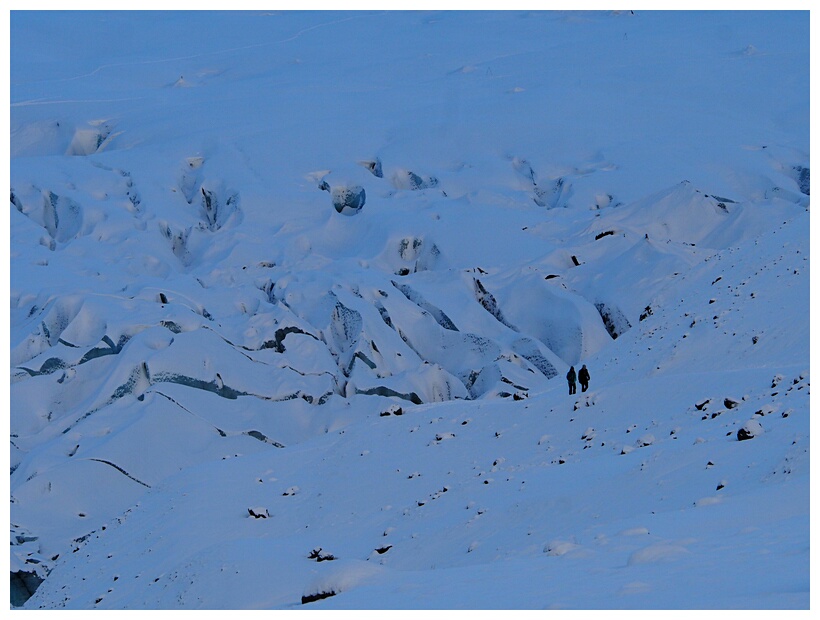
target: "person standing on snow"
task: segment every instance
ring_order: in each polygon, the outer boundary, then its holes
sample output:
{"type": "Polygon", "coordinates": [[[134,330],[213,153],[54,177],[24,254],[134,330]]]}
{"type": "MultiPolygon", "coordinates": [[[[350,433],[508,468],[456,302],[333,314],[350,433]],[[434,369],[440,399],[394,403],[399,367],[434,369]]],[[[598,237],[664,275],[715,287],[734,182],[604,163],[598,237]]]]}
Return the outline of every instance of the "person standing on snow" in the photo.
{"type": "Polygon", "coordinates": [[[574,367],[575,366],[571,366],[566,376],[568,381],[569,389],[569,394],[572,395],[576,393],[576,373],[574,367]]]}
{"type": "Polygon", "coordinates": [[[578,379],[580,383],[582,388],[582,392],[587,391],[590,378],[589,372],[586,367],[586,365],[582,365],[582,367],[578,373],[578,379]]]}

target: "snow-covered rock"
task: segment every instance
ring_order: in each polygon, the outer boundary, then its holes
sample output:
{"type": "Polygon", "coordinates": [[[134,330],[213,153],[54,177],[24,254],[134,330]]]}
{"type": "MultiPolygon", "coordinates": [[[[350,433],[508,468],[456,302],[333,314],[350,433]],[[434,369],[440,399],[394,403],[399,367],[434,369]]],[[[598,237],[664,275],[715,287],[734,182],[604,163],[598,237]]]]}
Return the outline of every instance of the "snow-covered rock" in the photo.
{"type": "Polygon", "coordinates": [[[751,439],[760,436],[763,432],[763,428],[759,421],[753,419],[745,422],[737,433],[737,438],[739,441],[751,439]]]}

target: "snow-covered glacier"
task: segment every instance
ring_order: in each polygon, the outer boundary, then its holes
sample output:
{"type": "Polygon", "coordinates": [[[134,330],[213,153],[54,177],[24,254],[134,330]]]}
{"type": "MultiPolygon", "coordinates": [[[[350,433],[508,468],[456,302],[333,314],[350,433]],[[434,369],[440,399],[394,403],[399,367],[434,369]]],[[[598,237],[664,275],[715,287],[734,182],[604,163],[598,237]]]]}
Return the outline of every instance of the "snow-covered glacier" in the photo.
{"type": "Polygon", "coordinates": [[[10,606],[31,609],[807,609],[809,605],[809,282],[810,276],[809,11],[49,11],[10,12],[10,606]],[[586,364],[592,375],[589,390],[569,396],[565,374],[586,364]]]}

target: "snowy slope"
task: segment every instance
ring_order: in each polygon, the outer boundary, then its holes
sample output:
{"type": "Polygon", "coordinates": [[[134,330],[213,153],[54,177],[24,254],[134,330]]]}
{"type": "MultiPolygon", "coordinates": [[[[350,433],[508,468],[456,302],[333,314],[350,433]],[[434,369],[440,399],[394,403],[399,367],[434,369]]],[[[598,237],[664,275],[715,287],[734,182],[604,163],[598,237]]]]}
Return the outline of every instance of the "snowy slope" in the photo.
{"type": "Polygon", "coordinates": [[[321,12],[221,13],[11,13],[11,603],[32,608],[213,608],[421,609],[809,608],[809,180],[808,13],[590,12],[321,12]],[[591,391],[568,397],[564,374],[583,363],[592,371],[591,391]]]}

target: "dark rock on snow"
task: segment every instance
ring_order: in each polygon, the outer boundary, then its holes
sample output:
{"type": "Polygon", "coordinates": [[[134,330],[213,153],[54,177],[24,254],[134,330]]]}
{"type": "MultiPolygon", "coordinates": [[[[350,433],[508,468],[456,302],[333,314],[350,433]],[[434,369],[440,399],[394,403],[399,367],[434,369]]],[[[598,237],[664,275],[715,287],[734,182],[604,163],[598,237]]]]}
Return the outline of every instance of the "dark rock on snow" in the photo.
{"type": "Polygon", "coordinates": [[[749,420],[738,430],[737,435],[738,442],[754,438],[762,434],[763,430],[761,425],[755,420],[749,420]]]}
{"type": "Polygon", "coordinates": [[[302,595],[301,601],[303,605],[309,603],[313,602],[334,596],[337,594],[334,590],[329,592],[321,592],[308,595],[302,595]]]}

